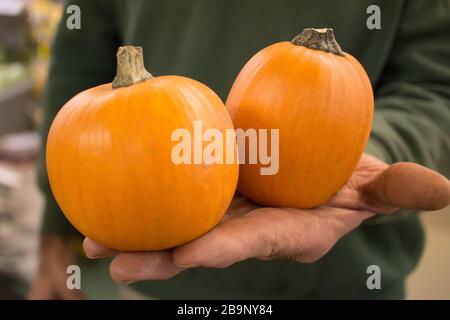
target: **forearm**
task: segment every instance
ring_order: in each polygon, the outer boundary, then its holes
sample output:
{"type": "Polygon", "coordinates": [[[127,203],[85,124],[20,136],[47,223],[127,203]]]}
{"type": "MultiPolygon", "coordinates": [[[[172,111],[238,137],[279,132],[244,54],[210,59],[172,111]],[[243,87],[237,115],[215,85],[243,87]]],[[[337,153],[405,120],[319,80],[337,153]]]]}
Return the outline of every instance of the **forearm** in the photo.
{"type": "Polygon", "coordinates": [[[399,28],[395,43],[384,70],[383,76],[376,87],[375,116],[368,152],[376,153],[388,162],[408,161],[416,162],[448,175],[450,170],[448,156],[450,152],[450,48],[448,44],[448,34],[450,34],[450,8],[445,1],[432,1],[416,0],[409,1],[405,9],[403,21],[399,28]]]}
{"type": "Polygon", "coordinates": [[[450,102],[444,97],[427,90],[423,87],[405,84],[406,88],[410,86],[411,96],[398,94],[380,98],[376,105],[378,109],[375,115],[372,133],[367,151],[381,158],[389,163],[407,161],[418,163],[438,171],[447,176],[450,172],[448,157],[450,150],[450,102]],[[416,91],[416,96],[412,97],[416,91]]]}

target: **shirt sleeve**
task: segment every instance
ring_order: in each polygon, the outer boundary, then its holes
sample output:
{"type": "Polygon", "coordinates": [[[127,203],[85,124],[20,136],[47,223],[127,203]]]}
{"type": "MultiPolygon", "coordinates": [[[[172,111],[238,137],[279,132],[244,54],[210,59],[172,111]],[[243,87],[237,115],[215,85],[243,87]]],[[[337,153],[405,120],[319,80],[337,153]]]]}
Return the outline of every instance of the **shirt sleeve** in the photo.
{"type": "MultiPolygon", "coordinates": [[[[438,171],[448,176],[450,169],[449,155],[450,151],[450,3],[444,0],[416,0],[407,3],[397,37],[379,85],[376,90],[374,124],[366,151],[390,163],[401,161],[409,161],[418,163],[438,171]]],[[[371,221],[389,221],[401,219],[407,216],[407,211],[390,216],[382,216],[371,221]]]]}
{"type": "Polygon", "coordinates": [[[53,119],[59,110],[68,100],[81,91],[100,84],[111,82],[115,72],[115,53],[119,44],[119,38],[115,29],[114,15],[107,1],[99,0],[93,1],[89,0],[65,1],[63,14],[54,41],[48,81],[44,99],[43,122],[41,128],[41,135],[43,144],[38,163],[38,183],[45,196],[46,203],[42,228],[42,234],[76,235],[76,231],[69,223],[60,210],[52,194],[47,177],[45,155],[46,139],[53,119]],[[76,11],[66,9],[73,5],[78,6],[80,14],[80,29],[69,29],[65,21],[76,11]]]}

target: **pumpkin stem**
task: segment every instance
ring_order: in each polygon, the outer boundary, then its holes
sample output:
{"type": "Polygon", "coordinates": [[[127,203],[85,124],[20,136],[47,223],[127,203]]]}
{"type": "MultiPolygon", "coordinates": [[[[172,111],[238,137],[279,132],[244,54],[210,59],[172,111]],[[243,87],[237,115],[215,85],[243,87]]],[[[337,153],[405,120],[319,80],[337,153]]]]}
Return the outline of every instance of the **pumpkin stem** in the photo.
{"type": "Polygon", "coordinates": [[[334,54],[343,56],[343,52],[336,40],[334,34],[334,30],[330,28],[317,29],[311,28],[305,28],[301,33],[292,40],[293,44],[306,47],[310,49],[319,50],[326,52],[330,52],[334,54]]]}
{"type": "Polygon", "coordinates": [[[145,68],[143,60],[143,52],[142,47],[128,46],[120,46],[116,54],[117,58],[117,73],[112,83],[112,88],[117,88],[129,86],[152,78],[153,77],[145,68]]]}

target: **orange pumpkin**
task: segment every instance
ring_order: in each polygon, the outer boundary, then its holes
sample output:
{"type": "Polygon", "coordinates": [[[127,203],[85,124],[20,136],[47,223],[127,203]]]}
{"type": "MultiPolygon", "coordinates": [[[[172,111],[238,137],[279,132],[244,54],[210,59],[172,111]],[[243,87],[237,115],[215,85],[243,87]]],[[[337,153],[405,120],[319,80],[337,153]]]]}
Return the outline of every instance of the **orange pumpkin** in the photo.
{"type": "MultiPolygon", "coordinates": [[[[205,85],[188,78],[176,76],[152,77],[143,66],[142,49],[137,47],[121,47],[118,52],[118,74],[112,83],[102,85],[83,91],[67,102],[54,119],[48,137],[46,152],[48,175],[54,196],[67,218],[82,234],[107,247],[119,250],[160,250],[176,246],[189,241],[208,231],[221,219],[233,196],[237,183],[238,163],[174,164],[171,155],[175,142],[171,140],[174,130],[183,128],[193,134],[194,121],[201,121],[204,129],[214,128],[220,130],[233,129],[232,123],[227,111],[219,97],[205,85]]],[[[232,151],[237,152],[234,139],[225,140],[232,151]]]]}
{"type": "Polygon", "coordinates": [[[226,105],[230,112],[236,129],[279,129],[279,166],[278,173],[274,175],[261,175],[262,162],[241,164],[238,190],[245,196],[262,205],[309,208],[322,204],[340,190],[352,173],[366,145],[370,132],[373,113],[373,95],[371,85],[367,75],[363,68],[354,57],[342,51],[335,39],[333,29],[306,29],[291,42],[280,42],[263,49],[248,62],[238,76],[229,95],[226,105]]]}

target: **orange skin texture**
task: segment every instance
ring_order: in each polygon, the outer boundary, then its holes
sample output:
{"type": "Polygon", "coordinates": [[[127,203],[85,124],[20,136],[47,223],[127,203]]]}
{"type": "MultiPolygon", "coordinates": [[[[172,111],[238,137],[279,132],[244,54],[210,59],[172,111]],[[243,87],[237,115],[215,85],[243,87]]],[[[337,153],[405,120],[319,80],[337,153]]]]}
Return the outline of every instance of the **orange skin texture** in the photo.
{"type": "Polygon", "coordinates": [[[261,205],[307,209],[323,204],[342,188],[353,172],[363,152],[370,133],[373,115],[374,101],[371,85],[366,73],[357,60],[347,53],[341,56],[292,44],[291,42],[280,42],[261,50],[246,64],[238,76],[228,97],[226,105],[230,112],[236,129],[279,129],[279,172],[275,175],[260,175],[261,164],[241,164],[238,189],[241,194],[261,205]]]}
{"type": "MultiPolygon", "coordinates": [[[[202,120],[204,130],[209,128],[226,129],[233,128],[232,122],[220,98],[203,84],[187,78],[175,76],[160,76],[131,86],[113,89],[110,84],[101,85],[84,91],[73,98],[60,110],[51,127],[48,138],[46,151],[48,176],[54,196],[66,217],[84,235],[109,248],[126,251],[161,250],[173,247],[189,241],[207,232],[221,220],[234,194],[238,177],[238,164],[174,164],[171,159],[171,150],[178,141],[171,141],[171,134],[175,129],[182,128],[188,129],[193,137],[194,120],[202,120]]],[[[231,150],[237,151],[235,142],[231,141],[231,150]]]]}

